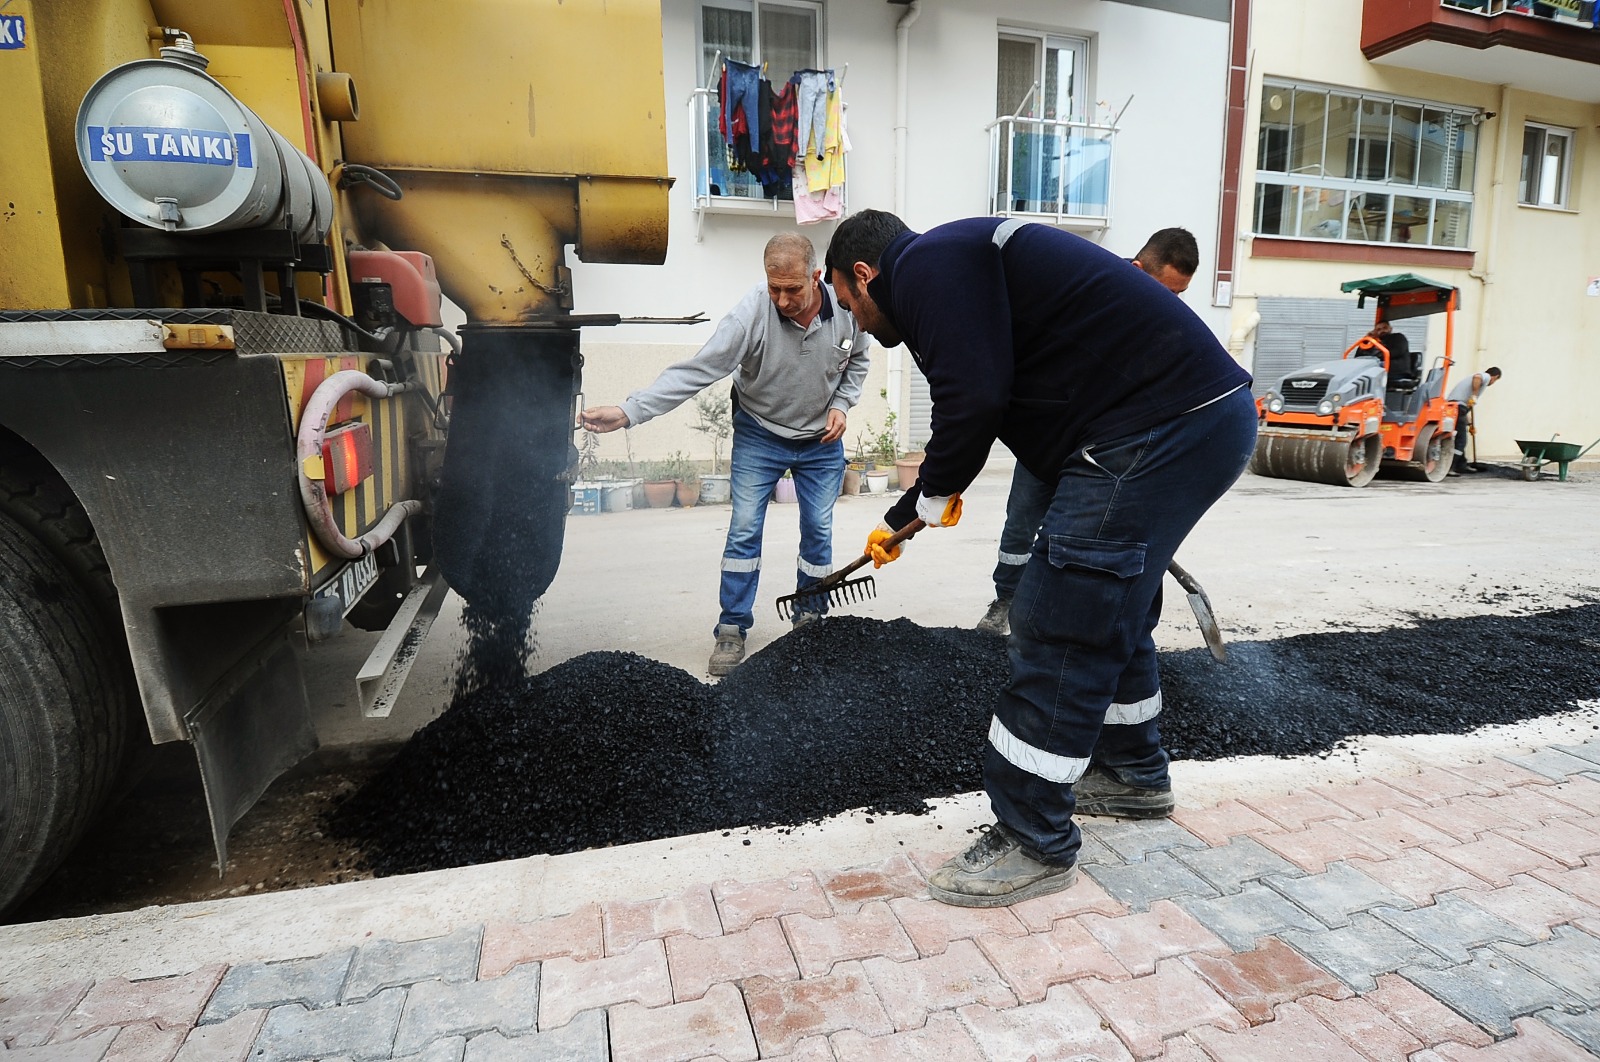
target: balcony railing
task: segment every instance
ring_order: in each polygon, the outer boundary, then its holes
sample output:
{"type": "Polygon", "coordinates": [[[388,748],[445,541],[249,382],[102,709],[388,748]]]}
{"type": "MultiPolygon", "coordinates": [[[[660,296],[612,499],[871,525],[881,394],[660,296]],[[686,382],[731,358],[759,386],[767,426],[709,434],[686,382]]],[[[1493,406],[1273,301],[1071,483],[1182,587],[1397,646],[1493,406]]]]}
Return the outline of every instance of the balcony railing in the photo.
{"type": "Polygon", "coordinates": [[[1566,23],[1589,29],[1600,27],[1600,5],[1594,0],[1440,0],[1443,7],[1487,15],[1514,14],[1566,23]]]}
{"type": "Polygon", "coordinates": [[[986,127],[991,137],[990,168],[990,211],[992,215],[1042,217],[1070,227],[1105,228],[1111,221],[1111,173],[1115,127],[1074,121],[1029,118],[1014,116],[1002,116],[986,127]]]}

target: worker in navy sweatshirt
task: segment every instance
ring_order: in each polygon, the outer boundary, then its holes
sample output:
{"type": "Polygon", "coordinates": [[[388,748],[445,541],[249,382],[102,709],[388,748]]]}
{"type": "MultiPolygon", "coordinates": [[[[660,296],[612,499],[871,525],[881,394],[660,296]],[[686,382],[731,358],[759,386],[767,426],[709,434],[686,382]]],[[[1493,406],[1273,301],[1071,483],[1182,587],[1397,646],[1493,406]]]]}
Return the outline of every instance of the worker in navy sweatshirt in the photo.
{"type": "Polygon", "coordinates": [[[889,509],[865,550],[880,565],[900,555],[883,541],[916,518],[938,528],[960,519],[960,494],[978,474],[997,438],[1033,476],[1057,484],[1011,610],[1010,680],[999,697],[985,752],[984,780],[997,823],[929,879],[933,897],[959,906],[998,907],[1065,889],[1075,880],[1080,836],[1073,809],[1133,817],[1169,815],[1174,802],[1158,725],[1161,695],[1152,633],[1160,617],[1162,576],[1186,535],[1241,474],[1253,451],[1257,421],[1248,378],[1194,313],[1154,278],[1094,243],[1046,225],[992,218],[957,221],[918,235],[892,214],[867,209],[840,223],[825,262],[840,304],[885,347],[904,342],[930,383],[932,426],[917,483],[889,509]]]}

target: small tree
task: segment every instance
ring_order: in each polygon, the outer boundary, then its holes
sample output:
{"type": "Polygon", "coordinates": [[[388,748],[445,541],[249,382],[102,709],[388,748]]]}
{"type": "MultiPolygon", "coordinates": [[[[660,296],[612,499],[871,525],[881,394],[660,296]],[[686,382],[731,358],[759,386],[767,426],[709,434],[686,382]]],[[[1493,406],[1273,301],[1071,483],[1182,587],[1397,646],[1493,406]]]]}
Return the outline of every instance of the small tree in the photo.
{"type": "Polygon", "coordinates": [[[707,390],[699,394],[696,399],[697,423],[692,427],[707,436],[711,441],[713,448],[712,475],[719,475],[723,447],[732,433],[731,404],[728,392],[707,390]]]}

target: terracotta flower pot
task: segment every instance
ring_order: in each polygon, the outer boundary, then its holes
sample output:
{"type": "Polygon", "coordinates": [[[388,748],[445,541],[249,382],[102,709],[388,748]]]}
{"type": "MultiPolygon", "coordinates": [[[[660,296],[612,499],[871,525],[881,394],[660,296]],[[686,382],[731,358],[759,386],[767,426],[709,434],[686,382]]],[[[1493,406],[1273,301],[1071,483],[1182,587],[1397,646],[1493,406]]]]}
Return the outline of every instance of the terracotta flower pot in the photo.
{"type": "Polygon", "coordinates": [[[676,480],[676,499],[680,507],[692,507],[698,503],[700,495],[700,484],[699,480],[676,480]]]}
{"type": "Polygon", "coordinates": [[[895,465],[898,475],[898,485],[901,490],[910,490],[917,482],[922,461],[924,456],[922,452],[907,453],[896,460],[895,465]]]}
{"type": "Polygon", "coordinates": [[[844,472],[840,492],[844,495],[855,495],[860,493],[863,471],[848,467],[844,472]]]}
{"type": "Polygon", "coordinates": [[[667,507],[671,506],[676,495],[677,483],[672,479],[662,481],[647,481],[642,485],[648,506],[652,508],[667,507]]]}

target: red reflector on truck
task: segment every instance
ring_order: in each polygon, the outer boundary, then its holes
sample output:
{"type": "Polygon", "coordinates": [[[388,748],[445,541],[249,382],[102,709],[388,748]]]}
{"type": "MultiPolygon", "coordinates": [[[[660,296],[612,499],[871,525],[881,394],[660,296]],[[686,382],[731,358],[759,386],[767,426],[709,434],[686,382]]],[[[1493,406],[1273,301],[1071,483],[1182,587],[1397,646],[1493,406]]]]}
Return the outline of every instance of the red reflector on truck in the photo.
{"type": "Polygon", "coordinates": [[[325,490],[330,496],[341,494],[357,486],[373,474],[373,446],[370,426],[364,423],[356,423],[325,433],[322,449],[325,471],[325,490]]]}

